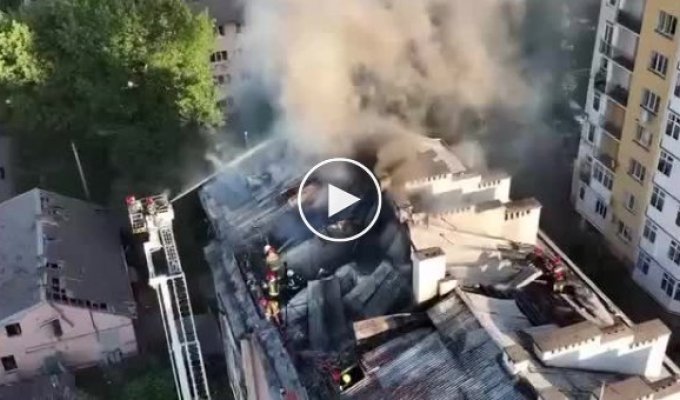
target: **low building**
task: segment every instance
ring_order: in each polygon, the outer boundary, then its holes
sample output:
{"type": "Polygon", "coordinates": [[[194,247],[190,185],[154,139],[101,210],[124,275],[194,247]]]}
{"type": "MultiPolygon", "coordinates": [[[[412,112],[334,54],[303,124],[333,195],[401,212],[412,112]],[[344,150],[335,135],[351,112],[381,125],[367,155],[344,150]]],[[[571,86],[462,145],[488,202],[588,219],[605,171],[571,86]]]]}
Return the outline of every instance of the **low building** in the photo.
{"type": "Polygon", "coordinates": [[[214,275],[230,381],[236,398],[310,399],[314,398],[374,399],[379,398],[592,399],[626,379],[638,378],[658,394],[663,386],[665,395],[680,395],[676,386],[666,384],[678,378],[679,369],[665,355],[670,332],[659,320],[634,325],[538,228],[541,206],[533,199],[510,200],[510,176],[501,172],[479,171],[465,166],[442,142],[423,139],[402,175],[381,175],[386,207],[372,230],[353,243],[330,243],[311,236],[301,224],[296,205],[287,201],[309,161],[281,143],[266,144],[229,165],[200,189],[200,196],[216,237],[205,252],[214,275]],[[263,292],[266,261],[262,248],[276,246],[280,260],[295,279],[284,279],[279,314],[265,306],[263,292]],[[251,185],[259,175],[269,179],[251,185]]]}
{"type": "Polygon", "coordinates": [[[99,206],[39,189],[33,189],[0,204],[0,385],[39,375],[55,359],[66,367],[75,368],[116,361],[137,352],[137,344],[132,320],[137,315],[117,226],[109,213],[99,206]]]}

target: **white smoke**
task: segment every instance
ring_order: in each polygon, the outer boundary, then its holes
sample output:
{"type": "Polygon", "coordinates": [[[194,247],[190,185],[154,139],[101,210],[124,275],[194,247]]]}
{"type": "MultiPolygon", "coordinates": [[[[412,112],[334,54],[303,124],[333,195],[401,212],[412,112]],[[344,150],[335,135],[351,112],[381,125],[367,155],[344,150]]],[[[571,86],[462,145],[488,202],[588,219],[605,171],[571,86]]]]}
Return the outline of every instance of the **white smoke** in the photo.
{"type": "Polygon", "coordinates": [[[276,132],[287,136],[301,149],[319,154],[350,155],[365,143],[374,145],[387,139],[412,135],[436,136],[458,141],[470,130],[484,130],[485,115],[500,110],[509,114],[522,111],[533,96],[523,76],[516,36],[524,15],[524,2],[515,0],[249,0],[246,4],[246,19],[243,43],[243,65],[252,79],[264,88],[274,105],[277,116],[274,128],[276,132]]]}

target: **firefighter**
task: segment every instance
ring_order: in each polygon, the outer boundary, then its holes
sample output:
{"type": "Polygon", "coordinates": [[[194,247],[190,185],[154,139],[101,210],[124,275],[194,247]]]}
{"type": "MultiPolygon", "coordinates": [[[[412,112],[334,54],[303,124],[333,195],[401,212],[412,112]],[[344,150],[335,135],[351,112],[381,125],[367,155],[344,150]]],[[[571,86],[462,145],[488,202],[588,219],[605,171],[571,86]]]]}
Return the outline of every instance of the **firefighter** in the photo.
{"type": "Polygon", "coordinates": [[[279,296],[280,291],[279,284],[279,276],[277,272],[272,270],[268,270],[265,277],[266,283],[266,287],[269,298],[273,299],[279,296]]]}
{"type": "Polygon", "coordinates": [[[280,309],[278,301],[264,298],[260,299],[260,306],[263,308],[266,319],[273,322],[278,325],[280,325],[280,309]]]}
{"type": "Polygon", "coordinates": [[[294,292],[295,292],[300,289],[301,283],[299,278],[292,269],[287,269],[286,273],[287,279],[287,287],[289,291],[294,292]]]}
{"type": "Polygon", "coordinates": [[[278,253],[274,247],[268,244],[264,247],[265,259],[266,263],[268,267],[272,270],[277,271],[280,269],[280,259],[278,253]]]}

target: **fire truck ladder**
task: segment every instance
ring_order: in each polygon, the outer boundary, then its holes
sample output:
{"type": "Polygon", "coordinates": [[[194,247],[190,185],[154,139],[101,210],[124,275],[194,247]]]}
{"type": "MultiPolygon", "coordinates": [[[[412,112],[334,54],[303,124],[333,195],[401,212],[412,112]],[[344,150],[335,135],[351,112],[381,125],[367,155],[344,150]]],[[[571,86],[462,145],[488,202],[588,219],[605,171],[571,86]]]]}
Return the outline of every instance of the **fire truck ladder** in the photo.
{"type": "Polygon", "coordinates": [[[155,213],[146,213],[146,230],[149,234],[149,240],[144,245],[149,273],[149,283],[155,290],[157,294],[178,396],[179,400],[209,400],[210,396],[200,343],[197,334],[185,276],[181,264],[172,228],[173,211],[166,197],[160,196],[153,198],[167,208],[155,208],[155,213]],[[163,249],[167,265],[167,272],[158,272],[152,260],[152,254],[162,249],[163,249]]]}

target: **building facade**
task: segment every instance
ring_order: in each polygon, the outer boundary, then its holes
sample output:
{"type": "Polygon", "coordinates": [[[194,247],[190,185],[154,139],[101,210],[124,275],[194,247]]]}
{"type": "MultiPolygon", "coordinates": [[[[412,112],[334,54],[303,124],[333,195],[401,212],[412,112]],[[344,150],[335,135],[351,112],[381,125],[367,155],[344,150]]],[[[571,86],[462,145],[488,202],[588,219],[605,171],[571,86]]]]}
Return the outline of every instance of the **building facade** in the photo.
{"type": "Polygon", "coordinates": [[[76,368],[117,361],[138,351],[133,322],[136,312],[118,229],[112,216],[99,206],[37,189],[30,191],[0,203],[0,384],[7,384],[51,372],[55,365],[76,368]]]}
{"type": "Polygon", "coordinates": [[[661,304],[671,311],[680,312],[680,290],[677,286],[680,276],[680,208],[680,172],[673,171],[674,161],[679,155],[680,113],[680,89],[676,89],[679,75],[680,34],[677,25],[680,14],[680,3],[672,0],[602,0],[601,9],[586,105],[586,120],[583,125],[578,156],[575,164],[572,194],[576,209],[587,222],[601,232],[616,253],[636,266],[633,273],[634,279],[661,304]]]}

